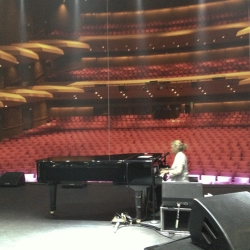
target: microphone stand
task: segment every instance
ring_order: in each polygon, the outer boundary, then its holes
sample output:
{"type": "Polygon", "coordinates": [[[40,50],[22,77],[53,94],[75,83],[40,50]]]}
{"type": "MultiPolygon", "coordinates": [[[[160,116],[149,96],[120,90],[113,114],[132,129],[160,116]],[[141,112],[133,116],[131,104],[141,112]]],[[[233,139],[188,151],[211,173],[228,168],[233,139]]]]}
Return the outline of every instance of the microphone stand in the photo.
{"type": "Polygon", "coordinates": [[[153,166],[155,161],[159,159],[158,158],[156,159],[153,158],[151,164],[151,173],[152,181],[151,185],[152,191],[153,209],[153,219],[151,221],[152,224],[156,224],[160,222],[159,221],[155,219],[155,179],[154,170],[154,166],[153,166]]]}
{"type": "Polygon", "coordinates": [[[165,153],[163,156],[156,158],[152,158],[151,165],[151,173],[152,181],[151,186],[153,194],[152,193],[153,207],[153,219],[151,221],[152,224],[156,224],[159,223],[159,220],[156,220],[155,215],[155,179],[154,168],[154,164],[156,161],[156,160],[158,161],[163,158],[167,156],[170,153],[169,152],[165,153]]]}

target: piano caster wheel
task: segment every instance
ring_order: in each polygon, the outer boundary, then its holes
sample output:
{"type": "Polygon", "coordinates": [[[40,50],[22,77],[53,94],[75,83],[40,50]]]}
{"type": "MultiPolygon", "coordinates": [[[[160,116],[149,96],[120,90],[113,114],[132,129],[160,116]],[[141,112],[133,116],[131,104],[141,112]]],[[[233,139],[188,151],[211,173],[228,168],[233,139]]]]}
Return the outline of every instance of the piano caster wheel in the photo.
{"type": "Polygon", "coordinates": [[[55,211],[50,211],[50,214],[53,215],[55,214],[55,211]]]}

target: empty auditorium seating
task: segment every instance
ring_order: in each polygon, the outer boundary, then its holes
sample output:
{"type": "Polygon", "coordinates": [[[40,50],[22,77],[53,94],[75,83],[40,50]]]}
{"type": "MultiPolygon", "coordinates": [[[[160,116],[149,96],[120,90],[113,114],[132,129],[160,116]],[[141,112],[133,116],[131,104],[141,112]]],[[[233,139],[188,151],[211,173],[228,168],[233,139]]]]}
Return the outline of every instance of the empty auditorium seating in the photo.
{"type": "MultiPolygon", "coordinates": [[[[109,75],[109,80],[123,80],[144,79],[161,78],[165,78],[196,75],[219,74],[221,73],[221,68],[216,66],[218,63],[222,64],[225,70],[230,72],[229,68],[233,67],[237,72],[248,71],[249,69],[249,59],[246,55],[246,57],[237,57],[229,59],[225,58],[203,62],[202,61],[192,62],[176,63],[172,63],[156,65],[152,65],[136,66],[132,68],[129,66],[111,66],[107,69],[106,67],[88,67],[81,69],[54,73],[48,76],[47,79],[49,81],[84,81],[107,80],[107,76],[109,75]],[[183,70],[180,76],[180,68],[183,70]],[[108,75],[107,70],[109,73],[108,75]]],[[[232,119],[228,119],[222,115],[217,117],[218,123],[224,123],[231,124],[238,123],[241,121],[233,117],[229,117],[232,119]]],[[[198,122],[209,124],[213,118],[204,116],[199,119],[198,122]]]]}
{"type": "MultiPolygon", "coordinates": [[[[153,119],[151,115],[126,115],[118,117],[112,116],[81,117],[55,118],[49,123],[24,132],[19,135],[0,142],[0,155],[1,159],[0,170],[1,174],[7,171],[23,171],[28,174],[36,174],[36,160],[38,159],[56,156],[102,155],[113,154],[134,153],[147,152],[160,152],[164,153],[169,151],[170,142],[178,138],[184,141],[188,146],[187,155],[189,163],[189,175],[199,177],[200,182],[209,183],[248,183],[247,179],[250,173],[250,165],[249,150],[250,140],[246,136],[249,132],[249,126],[221,126],[195,127],[171,125],[164,119],[160,121],[153,119]],[[106,125],[108,118],[110,122],[109,135],[106,125]]],[[[183,119],[189,118],[194,120],[199,116],[190,116],[190,114],[182,114],[179,116],[183,119]]],[[[174,154],[167,155],[167,164],[172,165],[174,154]]],[[[199,114],[200,117],[217,116],[220,114],[209,113],[199,114]]],[[[221,116],[234,116],[239,114],[232,112],[224,112],[221,116]]],[[[244,115],[249,115],[249,112],[244,112],[244,115]]]]}
{"type": "MultiPolygon", "coordinates": [[[[160,19],[160,15],[155,15],[153,20],[149,20],[142,23],[138,22],[131,22],[130,17],[125,23],[124,18],[116,19],[112,18],[112,20],[108,24],[104,23],[98,23],[98,18],[90,24],[87,22],[83,23],[81,31],[76,32],[74,31],[52,30],[51,33],[52,36],[81,36],[106,36],[108,31],[108,35],[111,36],[121,35],[142,34],[165,33],[166,32],[200,28],[219,25],[223,25],[233,23],[243,22],[248,20],[248,15],[247,10],[238,9],[238,8],[233,11],[229,8],[226,8],[218,13],[207,13],[206,15],[196,16],[186,16],[178,17],[174,16],[172,17],[167,14],[168,18],[160,19]]],[[[84,16],[84,21],[88,18],[84,16]]]]}

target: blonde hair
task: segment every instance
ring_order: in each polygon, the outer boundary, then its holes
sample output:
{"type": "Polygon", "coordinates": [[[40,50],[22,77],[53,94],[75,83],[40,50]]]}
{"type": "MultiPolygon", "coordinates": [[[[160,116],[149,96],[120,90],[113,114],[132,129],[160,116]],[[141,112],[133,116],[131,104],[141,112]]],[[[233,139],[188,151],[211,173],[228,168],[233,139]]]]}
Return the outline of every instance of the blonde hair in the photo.
{"type": "Polygon", "coordinates": [[[180,140],[176,140],[172,142],[171,145],[175,150],[176,148],[176,151],[186,151],[187,147],[187,145],[181,141],[180,140]]]}

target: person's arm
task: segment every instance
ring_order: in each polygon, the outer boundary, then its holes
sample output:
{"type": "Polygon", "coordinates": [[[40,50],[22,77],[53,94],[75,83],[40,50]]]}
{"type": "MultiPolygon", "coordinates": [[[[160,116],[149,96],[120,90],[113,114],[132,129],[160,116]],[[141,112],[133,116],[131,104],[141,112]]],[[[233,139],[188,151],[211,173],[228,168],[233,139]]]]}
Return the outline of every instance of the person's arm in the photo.
{"type": "Polygon", "coordinates": [[[182,173],[185,165],[185,155],[183,154],[180,154],[176,155],[176,157],[172,166],[170,170],[169,168],[168,175],[169,173],[170,177],[173,177],[179,175],[182,173]]]}
{"type": "Polygon", "coordinates": [[[181,174],[183,170],[184,164],[185,163],[181,164],[175,165],[177,166],[173,169],[169,169],[168,171],[168,175],[169,173],[170,177],[173,177],[181,174]]]}

